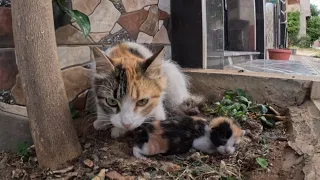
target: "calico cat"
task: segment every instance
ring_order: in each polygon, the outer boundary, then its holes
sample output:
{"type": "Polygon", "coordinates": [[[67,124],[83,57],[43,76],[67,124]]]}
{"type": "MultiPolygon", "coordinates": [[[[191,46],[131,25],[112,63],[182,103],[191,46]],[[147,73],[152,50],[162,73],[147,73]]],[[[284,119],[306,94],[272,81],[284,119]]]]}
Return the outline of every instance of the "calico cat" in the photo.
{"type": "Polygon", "coordinates": [[[178,65],[169,60],[164,60],[164,50],[158,52],[153,55],[150,50],[142,45],[131,42],[124,42],[110,48],[104,53],[97,48],[93,48],[93,52],[96,64],[96,69],[92,84],[96,95],[97,114],[97,118],[94,122],[95,129],[106,129],[113,125],[111,132],[111,136],[115,138],[119,137],[127,131],[135,129],[148,119],[153,119],[164,120],[166,117],[164,102],[168,108],[173,108],[178,106],[183,102],[190,97],[188,87],[189,85],[187,77],[183,74],[178,65]]]}
{"type": "Polygon", "coordinates": [[[192,147],[194,139],[201,138],[205,133],[208,122],[205,119],[197,117],[186,116],[172,117],[162,121],[156,120],[151,123],[144,124],[138,128],[134,132],[135,134],[133,151],[133,155],[138,158],[143,158],[146,156],[151,156],[159,154],[168,155],[185,153],[189,151],[192,147]]]}
{"type": "Polygon", "coordinates": [[[241,139],[245,132],[232,120],[225,117],[219,117],[209,122],[202,118],[193,116],[185,116],[183,117],[174,117],[161,121],[157,120],[145,125],[141,126],[135,130],[135,138],[133,150],[133,155],[138,158],[145,158],[145,156],[151,156],[159,154],[166,155],[186,153],[192,148],[196,149],[205,153],[211,154],[217,151],[222,154],[233,154],[235,151],[236,145],[240,143],[241,139]]]}
{"type": "Polygon", "coordinates": [[[206,132],[206,135],[198,139],[197,139],[193,142],[193,146],[198,150],[207,153],[213,153],[217,150],[219,153],[224,154],[232,154],[235,152],[237,145],[241,142],[242,138],[245,134],[245,130],[242,130],[238,123],[237,122],[233,120],[226,117],[217,117],[210,122],[209,127],[209,131],[206,132]]]}

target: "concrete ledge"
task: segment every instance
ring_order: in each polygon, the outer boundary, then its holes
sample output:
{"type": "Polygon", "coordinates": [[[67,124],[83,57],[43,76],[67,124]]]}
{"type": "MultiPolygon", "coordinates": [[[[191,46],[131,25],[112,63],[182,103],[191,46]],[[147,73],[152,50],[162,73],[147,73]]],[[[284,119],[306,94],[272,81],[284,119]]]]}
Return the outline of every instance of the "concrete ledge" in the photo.
{"type": "Polygon", "coordinates": [[[272,104],[276,107],[281,111],[285,111],[288,106],[294,106],[302,104],[305,100],[310,99],[310,95],[311,87],[313,82],[310,78],[312,77],[303,78],[299,79],[296,77],[288,77],[284,76],[280,77],[274,74],[265,74],[259,73],[259,75],[250,73],[239,73],[223,71],[211,70],[195,70],[186,69],[185,71],[191,78],[192,90],[196,93],[205,95],[208,99],[213,100],[220,100],[226,90],[232,90],[239,88],[243,89],[248,92],[256,102],[261,103],[267,103],[272,104]]]}
{"type": "Polygon", "coordinates": [[[27,118],[27,112],[26,107],[22,106],[14,105],[7,104],[5,103],[1,103],[0,101],[0,114],[1,112],[1,111],[5,113],[12,114],[17,116],[21,116],[27,118]]]}
{"type": "Polygon", "coordinates": [[[2,111],[0,111],[0,151],[4,150],[5,151],[16,151],[17,145],[21,143],[26,142],[31,144],[32,142],[31,131],[30,133],[29,123],[27,118],[2,111]]]}
{"type": "Polygon", "coordinates": [[[320,82],[314,82],[312,86],[311,93],[311,99],[318,100],[320,100],[320,82]]]}

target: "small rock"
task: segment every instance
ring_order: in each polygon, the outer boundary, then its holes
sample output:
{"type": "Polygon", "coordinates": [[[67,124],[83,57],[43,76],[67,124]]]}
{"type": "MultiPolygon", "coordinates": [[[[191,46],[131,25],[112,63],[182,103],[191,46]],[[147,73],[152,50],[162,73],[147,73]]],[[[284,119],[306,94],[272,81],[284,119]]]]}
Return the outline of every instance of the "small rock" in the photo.
{"type": "Polygon", "coordinates": [[[34,162],[37,162],[37,160],[38,162],[37,157],[32,157],[30,160],[34,162]]]}
{"type": "Polygon", "coordinates": [[[30,175],[30,179],[32,180],[41,179],[40,176],[41,178],[41,174],[37,173],[34,173],[30,175]]]}
{"type": "Polygon", "coordinates": [[[92,160],[88,159],[87,159],[83,161],[85,162],[84,163],[87,167],[92,168],[94,166],[94,162],[92,160]]]}
{"type": "Polygon", "coordinates": [[[191,160],[196,161],[200,161],[201,160],[201,156],[199,152],[196,152],[192,154],[189,158],[191,160]]]}
{"type": "Polygon", "coordinates": [[[98,150],[108,152],[110,150],[106,147],[104,147],[98,150]]]}
{"type": "Polygon", "coordinates": [[[133,180],[137,177],[133,176],[123,176],[116,171],[111,171],[107,173],[106,176],[108,178],[112,180],[133,180]]]}
{"type": "Polygon", "coordinates": [[[97,166],[94,166],[93,170],[95,171],[99,169],[101,167],[97,166]]]}
{"type": "Polygon", "coordinates": [[[95,154],[92,154],[91,157],[92,158],[94,162],[98,162],[99,161],[99,157],[95,154]]]}
{"type": "Polygon", "coordinates": [[[144,178],[148,179],[152,178],[151,177],[150,173],[146,172],[144,174],[143,172],[144,178]]]}
{"type": "Polygon", "coordinates": [[[26,173],[26,171],[21,169],[16,169],[12,171],[12,179],[18,178],[19,179],[25,175],[26,173]]]}
{"type": "Polygon", "coordinates": [[[86,143],[84,146],[85,149],[87,149],[91,147],[91,143],[86,143]]]}
{"type": "Polygon", "coordinates": [[[7,158],[8,160],[8,156],[6,153],[0,162],[0,169],[4,169],[6,166],[7,158]]]}

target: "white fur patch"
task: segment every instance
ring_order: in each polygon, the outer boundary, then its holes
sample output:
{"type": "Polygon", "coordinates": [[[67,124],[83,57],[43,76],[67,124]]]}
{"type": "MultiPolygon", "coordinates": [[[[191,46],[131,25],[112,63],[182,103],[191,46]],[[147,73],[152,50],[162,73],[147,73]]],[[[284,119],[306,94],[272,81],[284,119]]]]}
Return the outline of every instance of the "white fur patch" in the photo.
{"type": "Polygon", "coordinates": [[[207,125],[205,128],[205,134],[202,136],[198,138],[193,141],[193,148],[202,152],[210,154],[215,152],[215,148],[210,139],[210,129],[207,125]]]}

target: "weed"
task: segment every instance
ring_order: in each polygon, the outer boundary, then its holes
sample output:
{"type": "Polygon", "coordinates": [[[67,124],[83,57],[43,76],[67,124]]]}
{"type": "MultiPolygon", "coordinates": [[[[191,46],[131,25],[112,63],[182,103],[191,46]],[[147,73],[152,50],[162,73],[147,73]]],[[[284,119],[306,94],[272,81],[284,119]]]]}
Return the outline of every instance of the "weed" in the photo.
{"type": "Polygon", "coordinates": [[[22,142],[24,143],[19,143],[16,148],[16,150],[19,156],[22,156],[20,157],[24,160],[22,161],[27,161],[29,159],[30,155],[28,150],[29,146],[30,145],[26,142],[22,142]]]}
{"type": "Polygon", "coordinates": [[[275,126],[275,121],[271,119],[267,119],[264,115],[268,112],[268,109],[266,105],[260,104],[254,104],[251,96],[248,95],[244,90],[240,89],[236,89],[235,91],[229,90],[225,92],[222,100],[218,102],[215,103],[216,107],[212,108],[211,108],[207,106],[204,107],[204,112],[207,116],[209,114],[219,116],[224,116],[229,117],[239,122],[240,123],[247,122],[249,113],[254,114],[261,122],[264,127],[270,128],[275,126]]]}
{"type": "Polygon", "coordinates": [[[73,104],[69,104],[70,111],[73,119],[77,118],[79,115],[79,111],[75,109],[72,105],[73,104]]]}
{"type": "Polygon", "coordinates": [[[268,167],[268,163],[266,159],[262,158],[256,158],[257,165],[258,164],[259,164],[261,168],[266,169],[268,167]]]}

